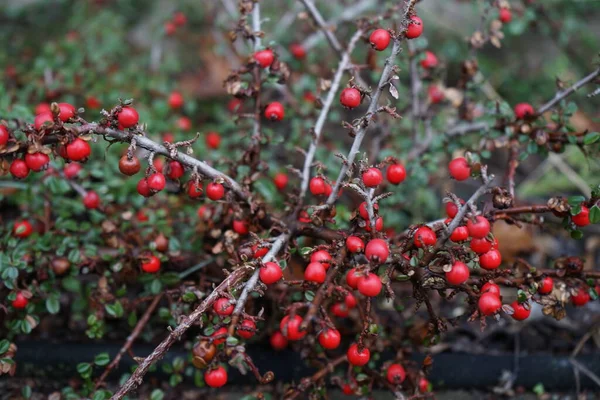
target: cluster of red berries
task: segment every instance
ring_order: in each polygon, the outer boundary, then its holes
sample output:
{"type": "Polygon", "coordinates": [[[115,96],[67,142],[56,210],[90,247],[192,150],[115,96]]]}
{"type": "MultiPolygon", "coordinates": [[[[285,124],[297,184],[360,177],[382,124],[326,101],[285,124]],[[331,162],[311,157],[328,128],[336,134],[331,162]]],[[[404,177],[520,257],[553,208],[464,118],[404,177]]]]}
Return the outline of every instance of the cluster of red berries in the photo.
{"type": "Polygon", "coordinates": [[[164,26],[165,34],[168,36],[175,34],[178,28],[185,26],[187,22],[187,17],[182,11],[178,11],[173,14],[172,19],[165,22],[164,26]]]}

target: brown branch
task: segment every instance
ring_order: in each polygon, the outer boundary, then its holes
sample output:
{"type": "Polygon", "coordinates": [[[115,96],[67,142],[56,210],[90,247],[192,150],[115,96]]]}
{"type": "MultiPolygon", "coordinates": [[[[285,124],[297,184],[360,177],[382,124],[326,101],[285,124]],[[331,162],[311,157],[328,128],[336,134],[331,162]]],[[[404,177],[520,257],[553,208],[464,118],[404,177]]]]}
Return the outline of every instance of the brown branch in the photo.
{"type": "Polygon", "coordinates": [[[152,314],[162,298],[163,294],[162,293],[154,297],[154,299],[147,308],[140,320],[137,323],[132,332],[128,337],[125,343],[111,362],[107,367],[96,383],[96,389],[100,387],[113,369],[117,367],[123,355],[130,349],[134,342],[141,333],[148,322],[152,314]]]}
{"type": "Polygon", "coordinates": [[[291,389],[294,392],[288,393],[284,396],[284,400],[292,400],[296,398],[307,389],[328,374],[334,371],[336,367],[346,361],[346,356],[345,354],[341,356],[330,362],[324,367],[309,378],[303,378],[297,388],[291,389]]]}
{"type": "Polygon", "coordinates": [[[138,366],[131,376],[120,388],[116,394],[111,397],[111,400],[119,400],[136,388],[141,384],[144,376],[155,362],[163,358],[166,353],[173,344],[180,339],[183,334],[202,317],[202,316],[222,294],[230,287],[236,285],[244,279],[251,270],[249,266],[244,266],[235,270],[213,290],[211,294],[203,300],[201,304],[178,325],[138,366]]]}
{"type": "Polygon", "coordinates": [[[536,112],[538,116],[544,113],[552,108],[559,102],[573,93],[580,88],[586,84],[591,82],[600,75],[600,67],[594,71],[583,78],[570,87],[564,90],[558,91],[552,99],[540,107],[536,112]]]}

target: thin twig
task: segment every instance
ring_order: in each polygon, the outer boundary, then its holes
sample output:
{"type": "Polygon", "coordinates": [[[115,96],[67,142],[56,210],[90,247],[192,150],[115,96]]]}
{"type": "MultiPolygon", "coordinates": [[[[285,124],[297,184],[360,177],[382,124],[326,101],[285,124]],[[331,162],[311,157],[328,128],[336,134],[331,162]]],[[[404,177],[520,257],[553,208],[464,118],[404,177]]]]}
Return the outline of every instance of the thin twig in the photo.
{"type": "Polygon", "coordinates": [[[537,111],[537,115],[541,115],[555,106],[559,102],[563,99],[570,95],[583,86],[588,83],[592,81],[600,75],[600,67],[594,71],[583,78],[570,87],[562,91],[558,91],[552,99],[540,107],[537,111]]]}

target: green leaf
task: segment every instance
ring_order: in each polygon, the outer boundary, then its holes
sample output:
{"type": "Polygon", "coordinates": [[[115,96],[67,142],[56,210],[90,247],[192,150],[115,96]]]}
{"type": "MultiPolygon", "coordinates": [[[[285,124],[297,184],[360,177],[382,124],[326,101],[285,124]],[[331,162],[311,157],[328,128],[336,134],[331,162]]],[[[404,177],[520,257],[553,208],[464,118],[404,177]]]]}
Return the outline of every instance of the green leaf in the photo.
{"type": "Polygon", "coordinates": [[[160,280],[158,279],[154,279],[151,283],[150,285],[150,289],[151,293],[155,295],[160,293],[162,288],[162,284],[160,280]]]}
{"type": "Polygon", "coordinates": [[[182,297],[183,301],[186,302],[194,302],[196,299],[197,301],[197,296],[192,292],[186,292],[182,297]]]}
{"type": "Polygon", "coordinates": [[[120,302],[118,302],[118,301],[111,305],[109,304],[105,305],[105,308],[108,314],[113,317],[118,318],[122,317],[124,312],[124,310],[120,302]]]}
{"type": "Polygon", "coordinates": [[[94,363],[99,366],[105,366],[109,364],[110,360],[109,354],[107,353],[101,353],[97,355],[94,360],[94,363]]]}
{"type": "Polygon", "coordinates": [[[89,363],[79,363],[77,366],[77,372],[84,378],[89,378],[91,375],[92,369],[92,365],[89,363]]]}
{"type": "Polygon", "coordinates": [[[239,342],[240,341],[236,338],[232,336],[228,336],[230,337],[227,337],[226,342],[228,346],[236,346],[239,342]]]}
{"type": "Polygon", "coordinates": [[[4,340],[0,340],[0,355],[1,355],[7,352],[10,346],[10,342],[6,339],[2,339],[4,340]]]}
{"type": "Polygon", "coordinates": [[[585,197],[581,195],[576,195],[578,196],[571,196],[567,198],[568,204],[573,207],[574,206],[579,205],[587,199],[585,197]]]}
{"type": "Polygon", "coordinates": [[[600,221],[600,207],[599,207],[596,205],[595,205],[590,209],[589,216],[590,222],[593,224],[599,223],[600,221]]]}
{"type": "Polygon", "coordinates": [[[45,305],[46,303],[46,308],[50,314],[56,314],[59,312],[60,308],[60,304],[56,296],[51,296],[46,299],[45,305]]]}
{"type": "Polygon", "coordinates": [[[543,395],[546,392],[542,383],[537,383],[532,389],[533,392],[539,396],[543,395]]]}
{"type": "Polygon", "coordinates": [[[312,301],[314,299],[315,295],[315,293],[314,292],[309,290],[304,293],[304,297],[305,297],[307,301],[312,301]]]}
{"type": "Polygon", "coordinates": [[[313,249],[310,247],[304,247],[300,249],[300,255],[305,256],[309,255],[312,251],[313,249]]]}
{"type": "Polygon", "coordinates": [[[168,286],[173,285],[179,282],[180,281],[178,273],[170,272],[166,273],[161,276],[161,282],[168,286]]]}
{"type": "Polygon", "coordinates": [[[27,399],[31,398],[32,392],[32,390],[30,386],[27,385],[22,388],[22,394],[25,399],[27,399]]]}
{"type": "Polygon", "coordinates": [[[574,230],[572,231],[571,232],[571,238],[576,239],[574,240],[579,240],[583,238],[583,232],[579,230],[574,230]]]}
{"type": "Polygon", "coordinates": [[[164,395],[163,391],[159,389],[154,389],[156,390],[153,390],[150,396],[150,400],[163,400],[164,396],[164,395]]]}
{"type": "Polygon", "coordinates": [[[68,291],[70,292],[74,292],[76,293],[80,291],[81,287],[81,285],[78,279],[72,276],[68,276],[64,278],[63,277],[62,284],[63,288],[68,291]]]}
{"type": "Polygon", "coordinates": [[[589,145],[594,143],[598,141],[600,138],[600,133],[596,132],[588,132],[584,137],[583,142],[585,145],[589,145]]]}

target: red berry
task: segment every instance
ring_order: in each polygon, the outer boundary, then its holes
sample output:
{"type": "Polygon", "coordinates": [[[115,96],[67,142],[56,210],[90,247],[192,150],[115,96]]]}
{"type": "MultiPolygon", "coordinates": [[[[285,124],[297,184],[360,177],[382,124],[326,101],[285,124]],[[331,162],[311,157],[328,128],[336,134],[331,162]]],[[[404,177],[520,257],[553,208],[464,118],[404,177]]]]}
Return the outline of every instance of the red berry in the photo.
{"type": "Polygon", "coordinates": [[[500,266],[502,260],[500,252],[497,249],[493,249],[479,256],[480,265],[483,269],[490,270],[494,270],[500,266]]]}
{"type": "Polygon", "coordinates": [[[306,56],[306,51],[304,47],[300,44],[296,43],[292,43],[294,44],[291,44],[289,49],[291,54],[293,55],[293,57],[299,60],[304,59],[306,56]]]}
{"type": "Polygon", "coordinates": [[[269,248],[263,246],[259,247],[259,244],[256,244],[252,246],[253,256],[256,259],[261,258],[267,254],[269,250],[269,248]]]}
{"type": "Polygon", "coordinates": [[[240,235],[247,235],[249,232],[249,225],[247,221],[241,220],[234,220],[233,223],[233,230],[240,235]]]}
{"type": "Polygon", "coordinates": [[[176,25],[172,22],[171,21],[167,21],[164,25],[165,34],[168,36],[169,36],[173,35],[176,31],[176,25]]]}
{"type": "Polygon", "coordinates": [[[417,229],[414,235],[414,242],[415,246],[419,248],[427,246],[432,246],[436,243],[437,239],[435,232],[427,226],[422,226],[417,229]]]}
{"type": "Polygon", "coordinates": [[[430,85],[428,89],[428,93],[429,99],[432,104],[437,104],[441,103],[444,99],[445,95],[443,91],[439,86],[435,85],[430,85]]]}
{"type": "Polygon", "coordinates": [[[344,304],[349,308],[353,308],[357,305],[357,301],[353,294],[352,293],[348,293],[345,298],[344,300],[344,304]]]}
{"type": "Polygon", "coordinates": [[[582,204],[581,209],[581,210],[578,214],[571,217],[572,221],[575,225],[579,227],[583,227],[588,225],[590,224],[589,213],[589,208],[582,204]]]}
{"type": "Polygon", "coordinates": [[[192,127],[192,122],[188,117],[182,116],[177,121],[177,125],[179,128],[180,129],[184,131],[189,131],[192,127]]]}
{"type": "Polygon", "coordinates": [[[227,107],[230,112],[234,112],[238,110],[241,106],[243,102],[241,101],[243,100],[236,98],[234,98],[230,100],[227,106],[227,107]]]}
{"type": "Polygon", "coordinates": [[[219,315],[225,316],[230,315],[231,315],[234,310],[234,305],[230,303],[229,299],[225,298],[218,298],[213,305],[213,310],[219,315]]]}
{"type": "Polygon", "coordinates": [[[330,261],[332,260],[332,257],[327,251],[323,250],[317,250],[311,254],[310,261],[313,262],[317,262],[323,264],[324,269],[329,269],[330,265],[330,261]]]}
{"type": "Polygon", "coordinates": [[[380,263],[384,263],[387,259],[389,255],[389,247],[387,243],[382,239],[371,239],[367,244],[365,250],[365,255],[367,259],[373,262],[380,263]]]}
{"type": "Polygon", "coordinates": [[[182,94],[180,92],[174,91],[170,93],[168,100],[169,106],[173,109],[177,109],[182,107],[184,103],[184,99],[182,94]]]}
{"type": "Polygon", "coordinates": [[[360,352],[356,343],[353,343],[349,348],[347,352],[347,357],[349,363],[355,366],[362,366],[368,363],[370,358],[370,352],[368,348],[364,348],[360,352]]]}
{"type": "Polygon", "coordinates": [[[499,311],[502,306],[502,304],[499,297],[495,294],[489,292],[487,293],[483,293],[480,297],[478,304],[478,308],[481,313],[485,316],[489,316],[494,314],[499,311]]]}
{"type": "Polygon", "coordinates": [[[391,37],[388,31],[384,29],[377,29],[371,33],[370,38],[370,43],[373,48],[378,51],[382,51],[386,49],[390,42],[391,37]]]}
{"type": "Polygon", "coordinates": [[[481,289],[481,293],[491,293],[496,295],[499,297],[501,293],[500,288],[498,285],[492,282],[488,282],[483,285],[481,289]]]}
{"type": "Polygon", "coordinates": [[[30,236],[33,232],[33,229],[30,223],[26,220],[20,220],[22,221],[17,221],[13,226],[13,235],[18,238],[26,238],[30,236]]]}
{"type": "MultiPolygon", "coordinates": [[[[366,202],[362,202],[359,206],[359,214],[363,219],[367,220],[369,217],[368,215],[367,204],[366,202]]],[[[378,204],[376,202],[373,206],[374,211],[378,210],[379,208],[378,204]]]]}
{"type": "Polygon", "coordinates": [[[518,302],[519,301],[514,301],[511,305],[511,307],[514,311],[512,315],[511,315],[514,320],[520,321],[524,320],[528,318],[531,312],[531,310],[523,304],[518,302]]]}
{"type": "Polygon", "coordinates": [[[379,276],[373,273],[369,273],[365,276],[359,278],[358,283],[358,288],[359,292],[365,296],[370,297],[374,297],[378,295],[381,291],[383,285],[379,276]]]}
{"type": "Polygon", "coordinates": [[[316,262],[309,263],[304,272],[304,280],[317,283],[324,283],[326,276],[326,270],[322,263],[316,262]]]}
{"type": "Polygon", "coordinates": [[[149,219],[148,215],[143,211],[145,210],[139,210],[136,214],[136,216],[137,220],[141,222],[145,222],[149,220],[149,219]]]}
{"type": "Polygon", "coordinates": [[[276,331],[270,338],[270,343],[274,350],[279,351],[285,349],[287,346],[288,342],[286,338],[280,331],[276,331]]]}
{"type": "Polygon", "coordinates": [[[450,236],[451,240],[456,243],[461,242],[467,240],[469,236],[469,232],[467,227],[465,226],[459,226],[454,230],[450,236]]]}
{"type": "Polygon", "coordinates": [[[69,160],[74,161],[82,161],[86,159],[90,156],[91,152],[91,148],[89,143],[79,138],[75,138],[73,141],[66,145],[66,153],[69,160]]]}
{"type": "Polygon", "coordinates": [[[120,158],[119,163],[119,168],[120,172],[128,176],[131,176],[139,172],[141,168],[140,162],[138,158],[133,156],[130,160],[126,154],[120,158]]]}
{"type": "Polygon", "coordinates": [[[467,224],[468,231],[470,236],[474,238],[485,238],[489,233],[491,228],[489,221],[485,217],[481,216],[475,216],[475,223],[472,219],[468,219],[467,224]]]}
{"type": "MultiPolygon", "coordinates": [[[[378,217],[375,221],[375,230],[379,232],[383,230],[383,222],[384,222],[382,217],[378,217]]],[[[365,229],[367,232],[371,232],[371,224],[369,219],[366,219],[365,223],[366,221],[365,229]]]]}
{"type": "Polygon", "coordinates": [[[189,181],[187,185],[187,192],[189,197],[193,199],[197,198],[202,196],[203,192],[202,183],[200,182],[193,181],[189,181]]]}
{"type": "Polygon", "coordinates": [[[66,103],[59,103],[58,105],[60,110],[59,115],[59,119],[63,122],[65,122],[74,117],[76,113],[76,109],[73,105],[66,103]]]}
{"type": "Polygon", "coordinates": [[[305,330],[301,331],[300,328],[303,320],[301,316],[296,315],[292,318],[288,317],[290,316],[285,316],[280,323],[280,329],[284,336],[289,340],[294,341],[302,339],[307,333],[305,330]]]}
{"type": "Polygon", "coordinates": [[[381,171],[377,168],[371,167],[373,168],[370,168],[362,174],[362,179],[365,186],[370,188],[378,186],[383,180],[383,175],[381,171]]]}
{"type": "Polygon", "coordinates": [[[512,19],[512,14],[510,9],[504,7],[500,9],[499,14],[499,18],[502,23],[509,23],[512,19]]]}
{"type": "Polygon", "coordinates": [[[135,108],[129,106],[125,106],[118,114],[118,120],[119,124],[123,126],[123,128],[129,128],[134,126],[138,123],[139,119],[139,114],[135,108]]]}
{"type": "Polygon", "coordinates": [[[220,200],[224,195],[224,188],[222,184],[214,182],[210,182],[206,187],[206,194],[208,198],[214,201],[220,200]]]}
{"type": "Polygon", "coordinates": [[[282,190],[287,186],[289,178],[288,178],[287,174],[283,173],[277,173],[274,177],[273,179],[274,183],[278,190],[282,190]]]}
{"type": "MultiPolygon", "coordinates": [[[[210,336],[214,338],[215,337],[228,334],[228,330],[224,327],[223,327],[213,332],[214,333],[210,336]]],[[[213,343],[217,346],[225,342],[226,340],[226,336],[223,337],[219,339],[213,340],[213,343]]]]}
{"type": "Polygon", "coordinates": [[[147,182],[149,189],[153,192],[158,192],[164,189],[166,184],[166,180],[163,174],[159,172],[156,172],[151,175],[147,178],[147,182]]]}
{"type": "Polygon", "coordinates": [[[74,179],[79,173],[81,169],[81,165],[75,162],[73,162],[68,164],[64,166],[63,172],[66,178],[69,179],[74,179]]]}
{"type": "Polygon", "coordinates": [[[336,303],[331,306],[331,311],[336,317],[340,318],[344,318],[348,316],[349,315],[349,311],[348,306],[344,303],[336,303]]]}
{"type": "Polygon", "coordinates": [[[356,289],[358,288],[358,281],[363,277],[360,275],[356,274],[356,268],[351,268],[347,273],[346,278],[346,282],[351,288],[356,289]]]}
{"type": "Polygon", "coordinates": [[[275,283],[281,279],[283,275],[283,273],[280,266],[273,262],[267,262],[260,268],[259,275],[260,280],[265,284],[268,285],[275,283]]]}
{"type": "Polygon", "coordinates": [[[335,329],[326,329],[320,334],[318,338],[320,343],[323,348],[331,350],[336,349],[339,345],[341,341],[341,336],[339,331],[335,329]]]}
{"type": "Polygon", "coordinates": [[[516,105],[515,104],[514,111],[517,119],[525,119],[534,115],[535,113],[534,109],[530,104],[526,103],[520,103],[516,105]]]}
{"type": "Polygon", "coordinates": [[[463,181],[469,178],[471,174],[471,169],[467,161],[464,157],[459,157],[452,160],[449,164],[448,169],[449,167],[449,172],[452,177],[458,181],[463,181]]]}
{"type": "Polygon", "coordinates": [[[340,103],[345,107],[351,109],[356,107],[360,105],[361,101],[361,95],[359,91],[355,88],[345,88],[340,95],[340,103]]]}
{"type": "Polygon", "coordinates": [[[45,154],[40,152],[34,153],[27,153],[25,156],[25,162],[28,168],[36,172],[43,170],[48,164],[50,160],[49,156],[45,154]]]}
{"type": "Polygon", "coordinates": [[[173,20],[172,18],[173,23],[177,26],[184,26],[187,22],[187,18],[185,14],[183,12],[179,11],[173,14],[173,20]]]}
{"type": "Polygon", "coordinates": [[[318,177],[314,177],[310,180],[309,187],[309,188],[312,194],[316,196],[325,194],[326,190],[326,184],[323,178],[318,177]]]}
{"type": "Polygon", "coordinates": [[[307,211],[305,210],[301,210],[298,216],[298,221],[302,223],[311,223],[311,219],[307,211]]]}
{"type": "Polygon", "coordinates": [[[180,178],[184,175],[185,171],[183,166],[180,162],[173,160],[171,160],[168,165],[168,169],[167,176],[172,180],[176,180],[180,178]]]}
{"type": "Polygon", "coordinates": [[[269,104],[268,104],[265,110],[264,114],[266,118],[272,121],[281,121],[284,117],[284,109],[283,105],[279,102],[273,102],[269,104]]]}
{"type": "Polygon", "coordinates": [[[590,301],[591,298],[587,289],[587,288],[583,287],[579,287],[574,295],[571,296],[571,300],[574,306],[582,306],[586,304],[590,301]]]}
{"type": "Polygon", "coordinates": [[[478,254],[482,254],[486,253],[491,250],[492,246],[492,242],[489,241],[485,238],[473,238],[471,241],[470,246],[473,251],[478,254]]]}
{"type": "Polygon", "coordinates": [[[35,129],[39,131],[45,124],[49,122],[52,123],[53,121],[53,116],[52,114],[49,110],[48,112],[44,112],[40,114],[36,115],[35,119],[34,120],[34,125],[35,129]]]}
{"type": "Polygon", "coordinates": [[[28,167],[26,162],[20,159],[16,159],[14,160],[13,160],[10,166],[9,170],[13,177],[19,179],[23,179],[27,177],[29,173],[29,167],[28,167]]]}
{"type": "Polygon", "coordinates": [[[12,304],[13,308],[18,309],[22,309],[26,307],[28,303],[28,299],[24,296],[22,292],[17,292],[15,298],[12,302],[12,304]]]}
{"type": "Polygon", "coordinates": [[[6,145],[9,139],[9,132],[6,126],[0,124],[0,146],[2,146],[6,145]]]}
{"type": "Polygon", "coordinates": [[[433,52],[429,51],[425,51],[425,55],[423,59],[422,59],[420,63],[421,65],[424,69],[428,69],[435,68],[438,64],[438,60],[436,56],[433,52]]]}
{"type": "Polygon", "coordinates": [[[265,68],[270,67],[274,60],[274,54],[272,50],[268,49],[264,50],[258,51],[254,54],[254,58],[262,68],[265,68]]]}
{"type": "Polygon", "coordinates": [[[215,132],[208,132],[205,138],[205,142],[207,147],[211,149],[218,149],[220,145],[221,139],[219,133],[215,132]]]}
{"type": "Polygon", "coordinates": [[[404,368],[399,364],[391,364],[387,371],[386,377],[389,383],[396,385],[400,384],[405,380],[406,376],[406,372],[404,368]]]}
{"type": "Polygon", "coordinates": [[[409,24],[405,35],[409,39],[413,39],[418,37],[422,34],[423,30],[423,23],[421,18],[417,16],[412,16],[410,19],[412,23],[409,24]]]}
{"type": "Polygon", "coordinates": [[[387,169],[387,179],[390,183],[395,185],[399,184],[405,180],[406,176],[406,172],[405,167],[401,164],[391,164],[387,169]]]}
{"type": "Polygon", "coordinates": [[[49,104],[47,103],[39,103],[35,108],[34,113],[37,115],[45,113],[51,113],[51,108],[49,104]]]}
{"type": "Polygon", "coordinates": [[[245,339],[249,339],[249,338],[253,337],[256,331],[256,325],[252,320],[246,319],[241,323],[241,328],[248,328],[246,329],[242,329],[238,328],[237,331],[238,336],[239,336],[245,339]]]}
{"type": "Polygon", "coordinates": [[[141,267],[144,272],[149,273],[155,273],[159,271],[161,264],[160,259],[157,257],[152,255],[145,259],[142,263],[141,267]]]}
{"type": "Polygon", "coordinates": [[[86,106],[91,109],[96,109],[100,108],[101,104],[99,100],[94,96],[90,96],[86,98],[86,106]]]}
{"type": "Polygon", "coordinates": [[[88,191],[85,196],[84,195],[83,202],[84,206],[88,209],[95,209],[99,207],[100,203],[100,198],[98,194],[94,191],[88,191]]]}
{"type": "Polygon", "coordinates": [[[453,285],[460,285],[466,282],[470,276],[470,272],[468,266],[462,262],[457,261],[452,265],[452,269],[450,271],[445,273],[446,278],[447,282],[453,285]]]}
{"type": "Polygon", "coordinates": [[[342,387],[342,390],[345,395],[353,395],[354,393],[354,391],[352,387],[348,384],[344,384],[342,387]]]}
{"type": "Polygon", "coordinates": [[[148,182],[146,178],[142,178],[138,183],[137,185],[137,189],[138,193],[144,197],[150,197],[152,194],[149,187],[148,182]]]}
{"type": "Polygon", "coordinates": [[[363,251],[364,249],[364,244],[363,240],[356,236],[349,236],[346,240],[346,246],[348,250],[352,253],[359,253],[363,251]]]}
{"type": "Polygon", "coordinates": [[[212,388],[218,388],[224,386],[227,382],[228,378],[227,371],[222,367],[220,366],[214,369],[207,371],[204,375],[204,379],[207,385],[212,388]]]}
{"type": "MultiPolygon", "coordinates": [[[[445,207],[446,213],[449,218],[454,218],[457,214],[459,210],[459,207],[452,201],[446,203],[445,207]]],[[[461,199],[459,203],[464,204],[464,200],[461,199]]]]}
{"type": "Polygon", "coordinates": [[[538,286],[538,292],[541,294],[546,294],[550,293],[553,289],[553,279],[550,277],[544,277],[541,281],[538,286]]]}
{"type": "Polygon", "coordinates": [[[419,390],[422,393],[426,393],[431,391],[431,386],[430,382],[426,379],[421,377],[418,384],[419,390]]]}

